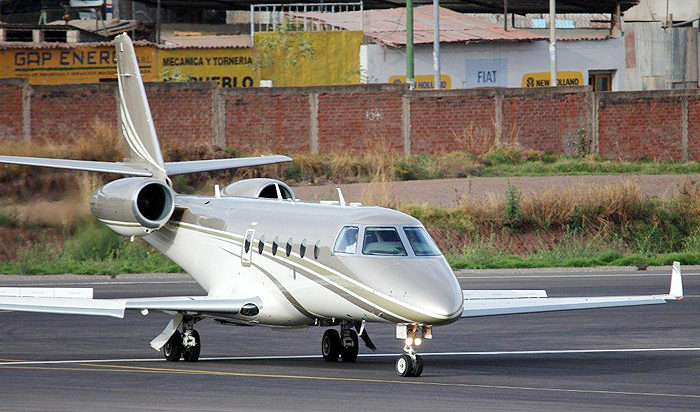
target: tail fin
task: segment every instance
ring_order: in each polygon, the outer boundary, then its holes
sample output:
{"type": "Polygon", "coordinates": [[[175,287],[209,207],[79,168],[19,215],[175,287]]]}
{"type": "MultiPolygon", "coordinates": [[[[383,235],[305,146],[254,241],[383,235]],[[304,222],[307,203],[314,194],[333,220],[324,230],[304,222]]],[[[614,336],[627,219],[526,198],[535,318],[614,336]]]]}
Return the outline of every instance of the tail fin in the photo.
{"type": "Polygon", "coordinates": [[[250,167],[286,162],[293,160],[287,156],[275,155],[240,158],[175,162],[164,163],[163,159],[132,42],[125,33],[115,37],[119,99],[119,121],[122,134],[129,147],[129,156],[125,163],[116,163],[92,161],[10,156],[0,155],[0,163],[25,165],[121,174],[133,176],[152,177],[165,182],[168,175],[173,175],[250,167]]]}
{"type": "Polygon", "coordinates": [[[130,149],[129,160],[143,167],[151,172],[154,178],[162,180],[166,178],[166,171],[158,140],[146,95],[132,41],[126,34],[117,35],[115,39],[119,96],[119,121],[122,134],[130,149]]]}

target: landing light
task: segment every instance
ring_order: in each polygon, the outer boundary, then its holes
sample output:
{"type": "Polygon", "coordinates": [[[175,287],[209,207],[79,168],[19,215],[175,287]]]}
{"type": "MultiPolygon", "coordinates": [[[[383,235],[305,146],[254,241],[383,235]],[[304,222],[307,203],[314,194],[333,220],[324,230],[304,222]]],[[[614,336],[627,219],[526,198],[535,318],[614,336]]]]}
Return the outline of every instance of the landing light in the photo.
{"type": "Polygon", "coordinates": [[[405,339],[405,341],[406,345],[411,346],[413,345],[413,338],[409,337],[405,339]]]}
{"type": "Polygon", "coordinates": [[[416,346],[420,346],[422,342],[422,339],[420,338],[416,338],[414,339],[414,343],[416,346]]]}

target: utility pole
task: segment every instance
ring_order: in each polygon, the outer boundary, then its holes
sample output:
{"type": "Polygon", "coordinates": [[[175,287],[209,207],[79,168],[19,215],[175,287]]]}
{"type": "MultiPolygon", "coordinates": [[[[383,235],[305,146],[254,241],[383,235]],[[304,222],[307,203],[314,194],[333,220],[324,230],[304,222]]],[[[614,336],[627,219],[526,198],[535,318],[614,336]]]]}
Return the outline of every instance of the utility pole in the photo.
{"type": "Polygon", "coordinates": [[[161,43],[161,0],[157,0],[157,6],[156,27],[156,43],[159,44],[161,43]]]}
{"type": "Polygon", "coordinates": [[[406,37],[407,35],[406,44],[406,80],[410,90],[415,90],[414,65],[413,34],[413,0],[406,0],[406,37]]]}
{"type": "Polygon", "coordinates": [[[503,2],[503,9],[504,27],[504,31],[508,32],[507,14],[508,16],[508,2],[509,1],[505,0],[503,2]]]}
{"type": "Polygon", "coordinates": [[[550,58],[550,87],[557,87],[557,64],[556,41],[556,7],[555,0],[550,0],[549,5],[549,14],[550,36],[549,52],[550,58]]]}
{"type": "Polygon", "coordinates": [[[434,22],[434,42],[433,46],[434,48],[433,52],[434,74],[434,88],[438,91],[441,87],[441,74],[440,51],[440,37],[439,4],[439,0],[433,0],[434,22]]]}

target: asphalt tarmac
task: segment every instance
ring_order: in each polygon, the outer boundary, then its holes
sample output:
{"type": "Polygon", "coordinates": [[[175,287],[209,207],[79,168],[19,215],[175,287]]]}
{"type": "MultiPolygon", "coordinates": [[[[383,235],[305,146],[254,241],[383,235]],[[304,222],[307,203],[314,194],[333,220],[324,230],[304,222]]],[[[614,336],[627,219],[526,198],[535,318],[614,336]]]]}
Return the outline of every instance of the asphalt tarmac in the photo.
{"type": "MultiPolygon", "coordinates": [[[[401,345],[390,325],[368,325],[368,330],[379,349],[375,354],[362,346],[357,363],[326,363],[319,357],[322,328],[312,328],[305,332],[281,332],[263,328],[222,326],[208,319],[196,325],[203,339],[202,358],[198,363],[166,363],[147,344],[168,323],[167,315],[129,313],[125,319],[0,312],[0,410],[94,411],[99,410],[276,410],[383,410],[412,411],[432,410],[547,411],[611,411],[700,410],[700,268],[684,269],[685,300],[664,305],[466,319],[434,330],[434,339],[422,345],[425,370],[420,378],[399,378],[392,369],[401,345]]],[[[620,268],[578,270],[573,273],[547,270],[509,271],[471,271],[457,273],[463,286],[476,289],[547,289],[550,296],[645,294],[668,293],[670,268],[645,272],[620,268]]],[[[98,298],[202,294],[201,289],[185,275],[125,275],[112,279],[105,277],[0,277],[0,285],[93,287],[98,298]]]]}

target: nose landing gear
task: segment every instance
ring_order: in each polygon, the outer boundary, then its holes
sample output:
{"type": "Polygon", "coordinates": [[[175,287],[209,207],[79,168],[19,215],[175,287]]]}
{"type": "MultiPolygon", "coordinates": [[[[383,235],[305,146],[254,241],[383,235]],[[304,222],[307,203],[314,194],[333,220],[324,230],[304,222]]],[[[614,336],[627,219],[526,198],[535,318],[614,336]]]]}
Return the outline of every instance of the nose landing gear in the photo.
{"type": "Polygon", "coordinates": [[[397,358],[395,368],[397,374],[403,377],[420,377],[423,371],[423,360],[417,353],[414,346],[420,346],[423,339],[432,339],[432,330],[431,326],[419,325],[398,324],[396,331],[397,338],[404,339],[404,345],[403,349],[405,353],[397,358]]]}

